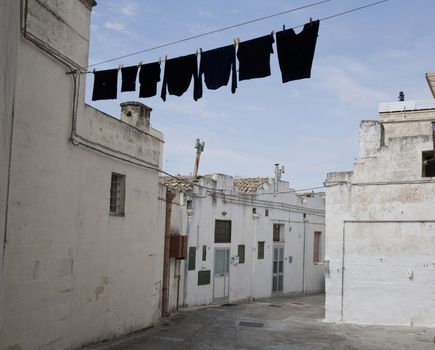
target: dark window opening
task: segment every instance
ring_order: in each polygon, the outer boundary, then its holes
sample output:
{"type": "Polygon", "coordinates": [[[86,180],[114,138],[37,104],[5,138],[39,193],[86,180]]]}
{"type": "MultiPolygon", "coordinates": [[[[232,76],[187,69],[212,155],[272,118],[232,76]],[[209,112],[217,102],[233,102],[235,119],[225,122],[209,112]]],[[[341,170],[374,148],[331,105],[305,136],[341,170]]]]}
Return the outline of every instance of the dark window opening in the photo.
{"type": "Polygon", "coordinates": [[[266,217],[269,216],[269,209],[265,209],[265,215],[266,217]]]}
{"type": "Polygon", "coordinates": [[[241,264],[245,263],[245,245],[238,245],[238,252],[239,264],[241,264]]]}
{"type": "Polygon", "coordinates": [[[202,254],[202,261],[206,261],[207,250],[207,246],[205,245],[203,245],[202,254]]]}
{"type": "Polygon", "coordinates": [[[231,243],[231,221],[229,220],[216,220],[215,223],[215,231],[214,242],[217,243],[231,243]]]}
{"type": "Polygon", "coordinates": [[[188,264],[188,270],[195,270],[196,266],[196,247],[189,247],[188,264]]]}
{"type": "Polygon", "coordinates": [[[432,163],[425,164],[425,160],[426,161],[434,157],[434,151],[423,151],[422,154],[422,177],[435,177],[435,162],[430,162],[432,163]]]}
{"type": "Polygon", "coordinates": [[[186,206],[188,210],[194,209],[193,208],[193,204],[192,200],[187,200],[186,202],[186,206]]]}
{"type": "Polygon", "coordinates": [[[252,214],[256,214],[256,208],[252,208],[252,214]]]}
{"type": "Polygon", "coordinates": [[[263,241],[259,241],[258,244],[258,259],[264,259],[264,248],[265,242],[263,241]]]}
{"type": "Polygon", "coordinates": [[[313,263],[318,263],[322,260],[320,260],[321,246],[321,232],[316,231],[315,233],[314,231],[314,238],[313,257],[313,263]]]}

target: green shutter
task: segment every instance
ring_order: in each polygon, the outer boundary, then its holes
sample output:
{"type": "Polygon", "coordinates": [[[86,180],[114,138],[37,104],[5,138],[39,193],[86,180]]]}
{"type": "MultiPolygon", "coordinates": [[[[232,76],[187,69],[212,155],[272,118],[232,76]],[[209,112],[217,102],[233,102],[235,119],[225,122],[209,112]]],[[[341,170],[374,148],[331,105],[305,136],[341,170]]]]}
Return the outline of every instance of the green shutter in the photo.
{"type": "Polygon", "coordinates": [[[198,271],[198,285],[206,285],[210,284],[210,270],[205,270],[201,271],[198,271]]]}
{"type": "Polygon", "coordinates": [[[196,260],[196,247],[189,247],[188,265],[188,270],[195,270],[196,260]]]}

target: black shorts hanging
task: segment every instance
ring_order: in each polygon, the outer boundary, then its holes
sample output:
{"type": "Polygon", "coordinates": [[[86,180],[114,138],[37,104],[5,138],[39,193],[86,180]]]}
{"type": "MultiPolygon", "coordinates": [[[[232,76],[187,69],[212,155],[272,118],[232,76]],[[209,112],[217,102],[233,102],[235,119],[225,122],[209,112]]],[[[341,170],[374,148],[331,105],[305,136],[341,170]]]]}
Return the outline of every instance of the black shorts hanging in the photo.
{"type": "Polygon", "coordinates": [[[319,20],[318,20],[305,24],[303,30],[298,34],[295,33],[293,29],[276,32],[277,46],[277,51],[280,69],[281,69],[282,81],[284,83],[289,81],[307,78],[310,78],[311,74],[311,70],[319,28],[319,20]]]}

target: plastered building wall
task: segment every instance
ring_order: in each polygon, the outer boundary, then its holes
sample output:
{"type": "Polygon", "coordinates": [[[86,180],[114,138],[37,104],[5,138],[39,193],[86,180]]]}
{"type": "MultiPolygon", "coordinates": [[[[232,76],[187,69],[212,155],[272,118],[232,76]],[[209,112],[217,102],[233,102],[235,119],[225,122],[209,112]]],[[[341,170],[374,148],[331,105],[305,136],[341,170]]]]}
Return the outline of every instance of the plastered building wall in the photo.
{"type": "Polygon", "coordinates": [[[174,216],[173,225],[184,228],[188,236],[188,247],[196,247],[195,270],[187,270],[188,259],[185,263],[185,286],[184,305],[197,305],[213,303],[213,280],[215,248],[230,247],[230,257],[238,256],[238,245],[245,245],[245,264],[229,264],[229,301],[233,302],[255,298],[266,298],[272,296],[272,277],[273,227],[274,223],[283,225],[283,241],[279,243],[284,247],[284,281],[283,294],[315,293],[324,291],[324,264],[313,264],[314,231],[322,231],[321,248],[321,258],[323,257],[325,232],[324,221],[324,198],[320,195],[309,197],[301,197],[290,191],[288,183],[280,181],[279,192],[288,192],[277,194],[260,194],[273,192],[273,181],[265,185],[263,189],[254,195],[247,195],[239,192],[234,186],[232,177],[219,174],[203,177],[201,185],[211,188],[225,189],[228,195],[222,196],[217,192],[215,196],[208,189],[197,189],[194,195],[186,194],[180,204],[172,208],[180,213],[174,216]],[[215,220],[231,220],[231,243],[214,243],[214,234],[215,220]],[[211,270],[210,285],[198,285],[198,271],[211,270]],[[258,241],[265,241],[264,259],[257,259],[258,241]],[[185,209],[187,199],[192,200],[192,210],[185,209]],[[206,248],[206,260],[202,261],[202,252],[204,244],[206,248]],[[251,211],[256,207],[256,215],[251,211]],[[304,233],[305,235],[305,255],[304,252],[304,233]],[[265,215],[266,208],[269,213],[265,215]]]}
{"type": "MultiPolygon", "coordinates": [[[[20,1],[1,2],[1,16],[11,19],[10,41],[0,43],[12,47],[17,39],[15,61],[18,68],[7,72],[9,82],[1,83],[2,93],[2,125],[11,126],[9,114],[3,111],[14,111],[7,221],[7,238],[3,252],[1,276],[1,302],[0,349],[71,349],[151,326],[160,316],[161,284],[163,260],[163,238],[160,233],[158,171],[162,139],[143,132],[84,104],[84,77],[67,74],[69,67],[81,68],[87,66],[90,11],[93,1],[82,0],[20,1]],[[109,203],[112,172],[126,176],[125,216],[109,216],[109,203]],[[20,4],[23,11],[22,30],[20,35],[20,4]]],[[[2,170],[4,174],[4,152],[2,147],[2,170]]]]}
{"type": "Polygon", "coordinates": [[[379,324],[435,327],[435,273],[435,216],[433,211],[435,183],[434,178],[422,176],[422,152],[433,150],[431,121],[435,120],[435,110],[426,108],[410,110],[405,109],[405,103],[396,103],[391,111],[381,112],[379,121],[362,121],[360,127],[360,146],[359,155],[355,160],[353,172],[331,173],[326,178],[326,229],[328,233],[326,244],[326,260],[329,260],[329,273],[326,278],[326,320],[367,324],[379,324]]]}

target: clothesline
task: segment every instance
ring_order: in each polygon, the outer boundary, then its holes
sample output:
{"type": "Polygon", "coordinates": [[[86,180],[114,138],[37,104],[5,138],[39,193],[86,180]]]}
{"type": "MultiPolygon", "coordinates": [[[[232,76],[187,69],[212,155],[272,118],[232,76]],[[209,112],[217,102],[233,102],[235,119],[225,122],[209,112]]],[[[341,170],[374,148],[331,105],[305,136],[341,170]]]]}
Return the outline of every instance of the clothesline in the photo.
{"type": "MultiPolygon", "coordinates": [[[[239,62],[238,81],[261,78],[271,76],[270,61],[270,56],[273,52],[274,32],[267,35],[239,43],[236,54],[236,45],[230,45],[206,51],[201,54],[200,63],[198,72],[198,57],[196,53],[167,60],[165,64],[161,94],[162,101],[166,101],[166,94],[181,96],[187,91],[193,78],[193,97],[195,101],[203,97],[202,76],[209,91],[228,85],[230,74],[232,77],[231,92],[236,93],[237,82],[236,55],[239,62]]],[[[312,65],[319,28],[319,21],[309,21],[298,35],[291,29],[276,32],[276,44],[279,64],[283,83],[294,80],[310,78],[312,65]]],[[[118,68],[94,72],[94,85],[92,100],[117,99],[118,74],[118,68]]],[[[160,62],[140,64],[139,82],[140,84],[139,97],[151,97],[157,95],[157,84],[160,80],[160,62]]],[[[139,67],[135,65],[121,68],[122,81],[121,92],[136,91],[136,78],[139,67]]]]}
{"type": "MultiPolygon", "coordinates": [[[[281,15],[285,13],[292,12],[310,7],[319,5],[332,0],[325,0],[310,4],[300,7],[292,9],[275,14],[244,22],[234,25],[203,33],[182,39],[148,48],[143,50],[120,56],[95,63],[89,65],[88,67],[94,67],[98,65],[115,61],[120,59],[129,57],[166,47],[198,38],[237,27],[245,25],[266,19],[281,15]]],[[[337,17],[341,16],[383,3],[390,0],[381,0],[371,3],[358,7],[318,19],[321,21],[325,21],[337,17]]],[[[305,25],[303,24],[291,27],[291,29],[297,29],[301,28],[305,25]]],[[[79,73],[83,74],[93,73],[93,71],[87,71],[79,73]]],[[[167,59],[167,55],[163,57],[167,59]]],[[[161,57],[158,61],[162,61],[161,57]]],[[[282,27],[285,28],[285,25],[282,27]]]]}

